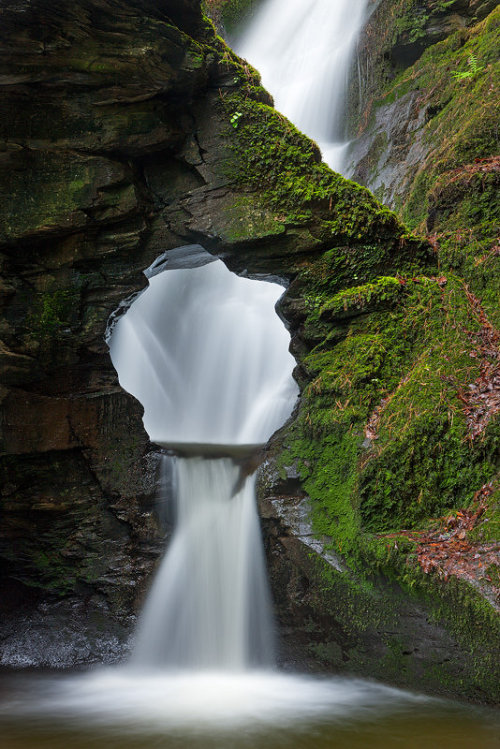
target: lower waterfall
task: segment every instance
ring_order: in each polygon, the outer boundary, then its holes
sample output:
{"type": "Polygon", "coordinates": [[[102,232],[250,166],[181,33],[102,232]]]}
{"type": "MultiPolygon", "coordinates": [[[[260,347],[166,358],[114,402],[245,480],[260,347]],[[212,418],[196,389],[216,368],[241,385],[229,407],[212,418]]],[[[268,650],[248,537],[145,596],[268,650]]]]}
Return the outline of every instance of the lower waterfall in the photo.
{"type": "Polygon", "coordinates": [[[241,490],[233,497],[233,488],[238,481],[239,469],[230,458],[213,460],[195,457],[177,461],[177,528],[145,605],[132,662],[137,665],[199,669],[210,668],[241,670],[251,666],[270,666],[273,662],[273,631],[258,519],[255,509],[254,482],[252,478],[246,479],[241,490]]]}

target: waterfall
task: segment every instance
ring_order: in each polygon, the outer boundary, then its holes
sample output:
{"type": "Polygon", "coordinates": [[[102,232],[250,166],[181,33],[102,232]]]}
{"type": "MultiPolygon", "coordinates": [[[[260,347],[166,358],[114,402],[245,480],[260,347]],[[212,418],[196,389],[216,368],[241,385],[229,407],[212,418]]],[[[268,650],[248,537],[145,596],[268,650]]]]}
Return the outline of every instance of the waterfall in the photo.
{"type": "Polygon", "coordinates": [[[276,108],[285,115],[300,129],[319,144],[325,161],[335,170],[342,172],[347,149],[345,125],[345,102],[352,56],[357,37],[363,22],[367,0],[265,0],[246,30],[232,42],[236,51],[260,71],[264,85],[274,97],[276,108]]]}
{"type": "Polygon", "coordinates": [[[243,669],[249,666],[270,665],[273,659],[273,636],[264,563],[254,499],[253,480],[247,480],[240,495],[231,500],[232,489],[237,479],[238,469],[231,459],[209,460],[198,457],[179,461],[178,471],[179,489],[179,513],[177,530],[152,588],[144,610],[133,662],[138,665],[201,668],[243,669]]]}
{"type": "MultiPolygon", "coordinates": [[[[294,361],[288,351],[289,335],[273,309],[283,289],[278,285],[241,278],[229,272],[222,262],[191,246],[185,251],[185,262],[198,267],[183,268],[179,251],[149,270],[150,286],[115,323],[110,339],[111,356],[122,386],[140,400],[144,407],[144,424],[152,440],[185,457],[174,458],[175,477],[168,476],[169,488],[176,487],[175,531],[142,613],[132,663],[144,667],[241,669],[273,663],[272,624],[263,552],[255,503],[254,477],[245,475],[244,465],[290,414],[299,389],[291,378],[294,361]]],[[[159,490],[165,494],[166,473],[162,473],[159,490]]]]}
{"type": "Polygon", "coordinates": [[[291,376],[295,361],[288,352],[289,335],[273,308],[284,290],[277,284],[250,280],[231,273],[222,262],[205,253],[205,265],[191,268],[180,268],[176,251],[174,267],[167,260],[164,271],[153,275],[148,269],[149,286],[114,326],[109,342],[112,360],[123,388],[137,397],[144,407],[144,425],[152,441],[161,444],[239,445],[264,443],[289,415],[298,390],[291,376]]]}

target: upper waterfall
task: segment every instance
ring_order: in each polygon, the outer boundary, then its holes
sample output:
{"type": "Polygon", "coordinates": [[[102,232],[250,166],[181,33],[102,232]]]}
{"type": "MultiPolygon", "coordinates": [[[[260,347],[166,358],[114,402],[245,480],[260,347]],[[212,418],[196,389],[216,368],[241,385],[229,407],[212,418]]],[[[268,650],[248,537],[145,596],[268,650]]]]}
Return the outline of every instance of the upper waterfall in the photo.
{"type": "Polygon", "coordinates": [[[233,43],[234,49],[260,71],[264,85],[274,97],[276,108],[290,119],[299,129],[318,142],[325,160],[334,170],[342,172],[347,147],[345,129],[345,100],[352,55],[355,43],[363,22],[367,0],[265,0],[248,27],[233,43]]]}

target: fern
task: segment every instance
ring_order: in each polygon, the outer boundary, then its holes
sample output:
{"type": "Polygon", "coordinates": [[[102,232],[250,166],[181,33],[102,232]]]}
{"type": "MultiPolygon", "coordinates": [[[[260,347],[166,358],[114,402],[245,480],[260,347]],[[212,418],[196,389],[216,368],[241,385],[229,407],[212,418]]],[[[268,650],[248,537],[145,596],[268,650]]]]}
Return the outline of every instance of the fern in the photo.
{"type": "Polygon", "coordinates": [[[468,63],[468,70],[456,72],[452,73],[452,77],[458,80],[471,79],[475,77],[480,71],[484,69],[484,66],[480,66],[478,63],[477,58],[472,52],[468,58],[467,65],[468,63]]]}

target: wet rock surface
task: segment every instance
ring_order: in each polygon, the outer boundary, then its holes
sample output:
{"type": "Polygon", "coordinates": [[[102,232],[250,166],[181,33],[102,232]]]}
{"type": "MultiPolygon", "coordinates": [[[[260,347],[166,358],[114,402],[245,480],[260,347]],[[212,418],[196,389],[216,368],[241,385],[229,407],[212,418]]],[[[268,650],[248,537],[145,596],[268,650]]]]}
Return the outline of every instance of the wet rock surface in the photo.
{"type": "Polygon", "coordinates": [[[94,593],[87,596],[69,596],[62,600],[50,599],[35,590],[7,584],[2,591],[0,638],[0,667],[14,669],[40,668],[59,669],[73,668],[93,664],[108,664],[117,663],[127,657],[131,644],[131,631],[135,623],[135,616],[122,617],[121,622],[114,619],[104,596],[94,593]]]}
{"type": "Polygon", "coordinates": [[[412,92],[400,99],[376,110],[374,123],[370,132],[356,139],[350,150],[350,158],[355,172],[354,176],[357,181],[370,187],[376,194],[381,195],[387,204],[397,205],[409,189],[422,161],[426,158],[429,148],[425,141],[425,134],[424,130],[426,111],[420,107],[418,94],[412,92]]]}
{"type": "MultiPolygon", "coordinates": [[[[442,159],[441,147],[446,141],[449,152],[456,157],[451,126],[445,124],[434,133],[440,114],[456,94],[447,84],[453,81],[461,48],[478,34],[473,29],[498,7],[495,1],[457,0],[450,3],[440,3],[424,0],[415,3],[404,0],[394,3],[384,1],[373,3],[359,41],[350,94],[350,128],[353,139],[350,150],[348,174],[356,181],[369,187],[383,203],[401,211],[418,177],[422,181],[422,168],[442,159]],[[420,60],[425,51],[427,60],[435,65],[435,76],[419,77],[419,68],[414,65],[426,66],[420,60]],[[402,77],[407,83],[398,90],[397,83],[402,77]],[[431,48],[442,42],[446,45],[435,47],[435,53],[431,48]]],[[[478,90],[475,104],[482,112],[489,104],[478,90]]],[[[473,47],[468,54],[481,57],[484,51],[478,52],[473,47]]],[[[459,119],[454,116],[455,130],[460,130],[459,119]]],[[[477,140],[478,154],[481,147],[481,135],[477,140]]],[[[472,105],[463,101],[465,111],[472,105]]],[[[494,19],[489,25],[494,31],[494,19]]],[[[475,140],[471,133],[469,141],[475,140]]]]}

